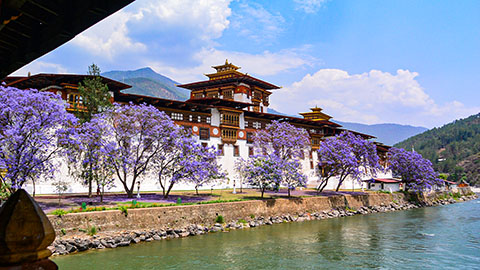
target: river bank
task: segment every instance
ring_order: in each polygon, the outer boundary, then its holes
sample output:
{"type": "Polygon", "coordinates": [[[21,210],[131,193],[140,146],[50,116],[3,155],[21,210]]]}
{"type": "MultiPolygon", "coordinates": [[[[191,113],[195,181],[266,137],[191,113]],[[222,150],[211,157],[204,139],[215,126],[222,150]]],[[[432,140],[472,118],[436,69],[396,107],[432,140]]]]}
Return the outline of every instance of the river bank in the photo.
{"type": "Polygon", "coordinates": [[[145,209],[132,209],[126,214],[119,211],[112,211],[69,214],[61,217],[49,216],[57,232],[57,239],[49,248],[54,255],[62,255],[92,249],[114,248],[124,246],[128,246],[135,243],[200,235],[213,232],[222,232],[287,222],[296,222],[334,218],[411,209],[423,207],[449,204],[478,198],[467,191],[462,191],[455,199],[447,193],[439,193],[426,197],[421,200],[414,200],[402,193],[388,194],[364,194],[322,197],[298,198],[226,203],[207,205],[181,206],[145,209]]]}

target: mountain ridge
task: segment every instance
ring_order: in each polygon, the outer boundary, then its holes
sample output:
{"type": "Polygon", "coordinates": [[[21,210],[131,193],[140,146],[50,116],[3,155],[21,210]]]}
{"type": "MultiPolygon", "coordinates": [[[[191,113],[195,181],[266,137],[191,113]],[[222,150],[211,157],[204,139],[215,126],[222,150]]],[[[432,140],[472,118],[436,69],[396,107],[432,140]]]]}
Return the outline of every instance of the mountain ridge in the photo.
{"type": "Polygon", "coordinates": [[[122,91],[125,93],[146,95],[156,97],[175,99],[183,101],[188,99],[190,95],[189,91],[185,89],[175,86],[179,84],[179,83],[165,76],[155,72],[151,67],[139,68],[141,69],[123,71],[115,70],[102,73],[101,75],[133,86],[132,88],[122,91]]]}
{"type": "MultiPolygon", "coordinates": [[[[375,136],[377,141],[383,143],[387,145],[392,145],[399,142],[404,140],[412,136],[419,134],[428,130],[427,128],[423,127],[390,123],[374,124],[370,124],[372,125],[357,123],[347,122],[336,120],[330,120],[333,122],[340,124],[343,128],[354,131],[375,136]]],[[[298,117],[302,117],[300,116],[290,115],[282,113],[268,107],[268,112],[271,113],[289,116],[298,117]]]]}

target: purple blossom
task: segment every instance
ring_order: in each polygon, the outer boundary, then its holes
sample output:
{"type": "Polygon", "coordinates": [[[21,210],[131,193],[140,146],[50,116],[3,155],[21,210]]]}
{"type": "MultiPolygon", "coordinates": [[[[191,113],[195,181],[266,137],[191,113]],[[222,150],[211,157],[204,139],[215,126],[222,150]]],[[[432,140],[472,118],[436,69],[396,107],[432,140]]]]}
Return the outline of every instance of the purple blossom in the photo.
{"type": "Polygon", "coordinates": [[[260,156],[254,156],[249,159],[245,165],[245,169],[247,173],[247,180],[249,184],[260,189],[262,199],[266,189],[274,185],[279,186],[282,179],[283,171],[281,167],[284,161],[274,155],[268,156],[258,155],[260,156]]]}
{"type": "Polygon", "coordinates": [[[172,142],[178,135],[179,129],[171,119],[165,113],[150,105],[143,104],[139,105],[128,104],[124,105],[115,104],[113,108],[101,115],[107,122],[109,140],[104,147],[110,163],[113,167],[115,174],[123,186],[129,197],[133,197],[134,188],[136,183],[141,181],[141,177],[145,176],[153,169],[153,165],[157,159],[162,159],[162,154],[167,152],[172,146],[172,142]]]}
{"type": "Polygon", "coordinates": [[[168,148],[161,154],[161,158],[156,159],[154,171],[157,175],[162,188],[164,197],[167,198],[174,185],[179,182],[193,183],[198,195],[198,188],[224,177],[225,175],[220,172],[220,167],[217,163],[217,159],[218,151],[213,147],[205,147],[200,144],[193,138],[189,137],[183,132],[181,127],[178,127],[178,132],[176,137],[172,137],[172,140],[168,148]]]}
{"type": "Polygon", "coordinates": [[[416,192],[420,192],[431,189],[436,185],[444,184],[442,180],[438,178],[438,174],[434,170],[432,164],[429,160],[423,158],[419,153],[406,151],[407,150],[396,148],[391,148],[388,153],[388,168],[396,175],[400,176],[405,184],[405,190],[410,190],[416,192]]]}
{"type": "Polygon", "coordinates": [[[260,150],[260,153],[266,155],[275,155],[284,160],[300,157],[305,150],[310,144],[310,139],[308,133],[303,129],[295,127],[287,122],[272,121],[271,123],[267,125],[266,129],[258,131],[254,134],[254,145],[257,150],[260,150]]]}
{"type": "Polygon", "coordinates": [[[351,133],[346,131],[334,137],[330,137],[320,143],[318,151],[319,162],[318,166],[320,178],[320,183],[317,190],[320,192],[327,186],[329,180],[334,177],[339,177],[339,182],[336,189],[337,192],[344,181],[349,176],[358,181],[369,172],[371,175],[375,175],[377,170],[382,170],[378,162],[379,160],[375,144],[351,133]]]}
{"type": "Polygon", "coordinates": [[[41,178],[52,178],[56,168],[53,161],[64,149],[60,146],[65,143],[62,135],[72,132],[74,124],[78,121],[74,116],[66,112],[66,105],[59,96],[49,92],[40,92],[36,90],[20,90],[15,88],[0,86],[0,170],[6,170],[5,175],[0,174],[0,181],[9,184],[12,190],[20,188],[29,180],[34,183],[41,178]]]}
{"type": "Polygon", "coordinates": [[[98,189],[101,193],[101,201],[103,201],[103,196],[105,187],[114,187],[114,182],[113,175],[115,171],[110,161],[110,156],[106,147],[109,142],[109,130],[106,120],[100,115],[96,115],[90,122],[86,122],[77,127],[74,134],[69,137],[69,141],[67,145],[66,156],[70,174],[80,181],[85,185],[89,187],[89,196],[91,196],[93,183],[95,183],[98,189]]]}
{"type": "MultiPolygon", "coordinates": [[[[270,163],[274,163],[278,167],[279,177],[275,184],[278,185],[285,185],[288,189],[288,196],[290,196],[290,191],[295,188],[301,186],[306,186],[307,177],[301,173],[301,165],[298,159],[303,155],[304,151],[310,147],[310,142],[308,133],[304,129],[298,128],[286,122],[272,121],[266,128],[255,133],[254,138],[256,151],[261,153],[264,162],[251,163],[247,168],[253,170],[271,168],[273,173],[278,171],[273,170],[270,163]],[[255,168],[255,164],[261,168],[255,168]],[[269,167],[264,167],[268,165],[269,167]]],[[[264,183],[256,183],[250,179],[250,183],[254,183],[264,190],[264,183]]],[[[242,166],[240,163],[236,166],[242,166]]]]}

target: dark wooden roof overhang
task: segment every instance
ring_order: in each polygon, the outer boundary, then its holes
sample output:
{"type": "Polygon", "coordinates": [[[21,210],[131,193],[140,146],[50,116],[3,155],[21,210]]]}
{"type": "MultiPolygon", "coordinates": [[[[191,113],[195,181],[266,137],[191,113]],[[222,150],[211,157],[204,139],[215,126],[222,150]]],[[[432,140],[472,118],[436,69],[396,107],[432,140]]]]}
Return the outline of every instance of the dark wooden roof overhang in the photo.
{"type": "Polygon", "coordinates": [[[240,83],[244,83],[257,86],[266,90],[280,89],[280,87],[264,81],[247,75],[242,76],[237,76],[228,78],[211,80],[202,81],[186,84],[178,85],[176,86],[191,90],[199,90],[204,89],[208,87],[217,87],[225,85],[232,85],[232,83],[236,84],[240,83]]]}
{"type": "Polygon", "coordinates": [[[233,100],[224,99],[216,98],[201,98],[199,99],[190,99],[185,102],[190,103],[204,104],[208,105],[217,106],[228,107],[238,109],[242,109],[251,106],[255,105],[254,104],[235,101],[233,100]]]}
{"type": "Polygon", "coordinates": [[[203,104],[193,103],[189,103],[182,101],[166,99],[140,95],[121,93],[115,94],[114,101],[119,102],[127,103],[131,102],[135,104],[139,104],[143,103],[150,104],[156,107],[168,108],[173,109],[188,111],[204,113],[210,113],[211,106],[203,104]]]}
{"type": "Polygon", "coordinates": [[[385,153],[389,151],[392,147],[378,142],[374,142],[374,143],[376,146],[378,151],[385,152],[385,153]]]}
{"type": "MultiPolygon", "coordinates": [[[[8,77],[3,79],[7,86],[15,87],[21,89],[42,89],[49,86],[56,85],[77,85],[85,79],[88,78],[94,78],[94,76],[88,75],[64,74],[38,74],[27,77],[8,77]]],[[[131,88],[131,86],[108,78],[100,76],[102,83],[106,84],[110,91],[117,92],[126,89],[131,88]]]]}
{"type": "Polygon", "coordinates": [[[2,0],[0,3],[0,79],[67,42],[77,35],[96,23],[114,13],[135,0],[2,0]]]}

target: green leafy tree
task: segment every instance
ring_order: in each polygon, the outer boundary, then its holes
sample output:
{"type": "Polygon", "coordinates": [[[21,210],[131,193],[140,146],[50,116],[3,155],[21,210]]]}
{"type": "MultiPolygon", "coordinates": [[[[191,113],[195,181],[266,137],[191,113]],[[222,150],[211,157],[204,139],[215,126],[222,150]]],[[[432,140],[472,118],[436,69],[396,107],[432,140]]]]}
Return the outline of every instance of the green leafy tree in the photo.
{"type": "Polygon", "coordinates": [[[97,65],[93,64],[88,67],[88,73],[89,77],[85,78],[79,85],[78,89],[79,93],[82,98],[82,106],[75,108],[78,116],[82,122],[87,122],[91,120],[94,115],[104,110],[112,105],[110,99],[111,97],[107,85],[103,83],[102,79],[100,76],[100,69],[97,65]]]}

